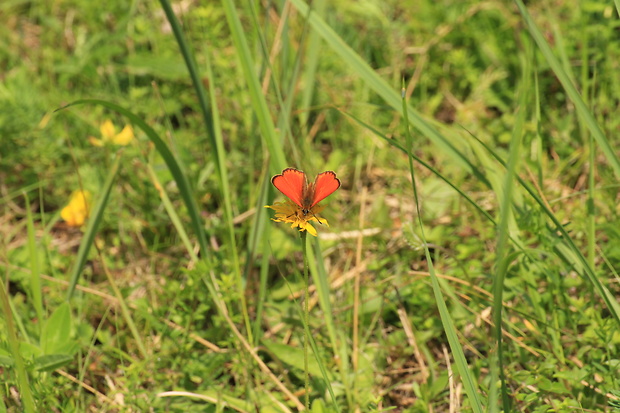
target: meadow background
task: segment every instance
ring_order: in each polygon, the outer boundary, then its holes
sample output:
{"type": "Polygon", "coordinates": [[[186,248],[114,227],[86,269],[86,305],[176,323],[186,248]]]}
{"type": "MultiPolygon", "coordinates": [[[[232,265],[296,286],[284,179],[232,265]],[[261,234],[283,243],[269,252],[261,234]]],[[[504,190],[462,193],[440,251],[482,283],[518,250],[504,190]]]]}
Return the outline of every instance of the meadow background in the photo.
{"type": "Polygon", "coordinates": [[[312,1],[262,1],[40,1],[7,0],[0,3],[0,297],[0,412],[194,412],[288,412],[306,409],[305,371],[310,372],[309,397],[312,412],[456,412],[460,411],[579,412],[619,411],[620,406],[619,297],[620,231],[618,210],[620,69],[619,4],[603,1],[377,1],[312,1]],[[308,366],[304,361],[304,264],[298,231],[269,220],[273,212],[262,207],[282,198],[269,181],[286,166],[300,168],[311,176],[333,169],[343,184],[323,205],[330,226],[316,226],[320,236],[309,239],[310,309],[308,328],[314,341],[308,366]],[[86,222],[60,217],[76,190],[91,195],[86,222]],[[103,141],[99,127],[110,120],[118,131],[131,124],[135,138],[127,142],[103,141]]]}

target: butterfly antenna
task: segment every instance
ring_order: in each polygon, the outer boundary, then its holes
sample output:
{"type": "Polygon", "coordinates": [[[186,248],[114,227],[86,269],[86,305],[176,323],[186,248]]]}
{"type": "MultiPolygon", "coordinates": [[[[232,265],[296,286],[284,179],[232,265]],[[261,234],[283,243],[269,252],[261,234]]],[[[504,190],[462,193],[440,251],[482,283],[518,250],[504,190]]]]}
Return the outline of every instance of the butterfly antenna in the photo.
{"type": "Polygon", "coordinates": [[[316,218],[317,222],[322,225],[324,224],[321,222],[321,218],[319,218],[316,214],[312,213],[313,217],[316,218]]]}

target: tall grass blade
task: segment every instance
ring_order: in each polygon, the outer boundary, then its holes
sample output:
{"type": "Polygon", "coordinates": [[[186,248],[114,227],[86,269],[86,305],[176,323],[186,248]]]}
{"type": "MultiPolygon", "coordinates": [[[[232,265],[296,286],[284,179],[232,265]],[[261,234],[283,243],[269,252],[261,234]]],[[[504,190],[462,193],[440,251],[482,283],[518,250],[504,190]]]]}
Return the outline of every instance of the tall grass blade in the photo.
{"type": "MultiPolygon", "coordinates": [[[[227,224],[229,243],[233,266],[233,271],[236,281],[242,312],[248,333],[251,337],[251,331],[239,261],[237,247],[234,234],[232,205],[226,161],[226,154],[221,133],[218,112],[214,94],[210,94],[210,100],[202,83],[194,57],[186,40],[181,27],[168,0],[159,0],[170,24],[191,77],[192,83],[198,97],[209,139],[213,160],[218,170],[219,184],[222,194],[225,215],[227,224]]],[[[207,57],[207,76],[210,85],[215,85],[208,54],[207,57]]]]}
{"type": "Polygon", "coordinates": [[[75,262],[73,266],[69,282],[69,286],[67,294],[67,300],[71,300],[77,284],[87,259],[96,234],[103,217],[103,213],[108,203],[110,192],[118,171],[122,157],[117,155],[104,183],[98,198],[96,205],[92,209],[84,235],[79,247],[75,262]]]}
{"type": "MultiPolygon", "coordinates": [[[[308,37],[304,67],[303,79],[305,80],[305,86],[301,92],[301,102],[300,107],[301,111],[299,115],[301,127],[305,130],[307,129],[308,113],[314,96],[315,88],[316,72],[319,62],[321,39],[317,32],[313,30],[308,37]]],[[[327,2],[324,0],[316,0],[312,2],[312,10],[323,19],[327,2]]]]}
{"type": "MultiPolygon", "coordinates": [[[[245,284],[242,275],[234,228],[232,204],[229,185],[228,173],[225,166],[226,160],[224,154],[225,153],[219,113],[216,100],[215,94],[211,94],[211,100],[213,127],[213,131],[219,159],[221,165],[220,184],[224,198],[227,233],[229,241],[229,247],[232,254],[233,270],[242,314],[249,341],[253,342],[253,336],[247,305],[245,290],[245,284]]],[[[207,79],[211,85],[215,82],[209,57],[207,55],[206,64],[207,79]]],[[[261,207],[259,215],[266,213],[261,207]]]]}
{"type": "Polygon", "coordinates": [[[192,227],[195,232],[204,258],[210,256],[210,251],[207,241],[207,234],[202,223],[197,204],[195,200],[188,180],[182,170],[178,161],[166,144],[153,129],[143,120],[135,114],[128,110],[116,104],[107,101],[96,99],[82,99],[74,102],[58,110],[65,109],[72,106],[86,104],[96,104],[110,109],[127,117],[130,121],[141,129],[152,142],[167,166],[176,183],[180,194],[185,204],[192,223],[192,227]]]}
{"type": "Polygon", "coordinates": [[[149,164],[147,167],[148,172],[158,193],[166,211],[180,238],[188,254],[194,262],[198,261],[198,258],[194,251],[194,249],[188,236],[183,226],[182,222],[165,190],[161,184],[152,166],[149,164]]]}
{"type": "Polygon", "coordinates": [[[41,327],[44,323],[45,319],[43,305],[41,285],[40,268],[39,257],[35,233],[33,218],[29,198],[27,193],[24,193],[24,195],[26,206],[28,238],[28,247],[30,258],[31,270],[30,279],[30,283],[32,298],[39,322],[37,326],[41,327]]]}
{"type": "MultiPolygon", "coordinates": [[[[265,252],[273,226],[267,224],[270,222],[266,217],[264,205],[266,205],[269,191],[272,186],[269,180],[263,179],[255,207],[256,211],[256,218],[253,223],[249,232],[247,256],[245,274],[247,275],[254,264],[257,253],[261,248],[265,252]]],[[[267,294],[269,271],[270,266],[269,263],[270,254],[263,253],[261,258],[260,269],[259,290],[256,298],[257,302],[253,324],[253,329],[254,345],[258,345],[263,319],[263,313],[267,294]]]]}
{"type": "MultiPolygon", "coordinates": [[[[174,34],[189,72],[192,83],[197,95],[204,119],[212,151],[214,163],[217,165],[218,173],[226,172],[225,165],[220,156],[224,156],[222,149],[218,144],[215,137],[212,115],[210,105],[197,68],[194,57],[184,36],[182,29],[169,1],[167,0],[160,0],[160,3],[174,34]]],[[[227,175],[221,175],[219,179],[225,179],[227,175]]]]}
{"type": "MultiPolygon", "coordinates": [[[[508,243],[510,234],[509,226],[512,214],[514,178],[517,174],[518,163],[521,155],[521,143],[526,110],[526,100],[528,95],[530,70],[528,61],[523,74],[523,81],[520,90],[520,98],[509,148],[509,157],[504,176],[500,201],[500,215],[499,224],[497,229],[496,266],[495,276],[493,280],[493,315],[495,335],[495,352],[493,352],[497,362],[491,364],[491,369],[497,369],[501,383],[503,411],[510,412],[510,402],[506,385],[506,380],[504,369],[502,334],[503,319],[502,315],[503,309],[503,298],[504,282],[510,262],[513,258],[510,253],[508,243]]],[[[490,392],[495,392],[495,387],[491,386],[490,392]]]]}
{"type": "Polygon", "coordinates": [[[19,341],[14,322],[14,312],[11,307],[6,285],[8,285],[8,267],[6,267],[6,278],[0,281],[0,304],[4,318],[4,322],[6,327],[7,340],[9,345],[9,349],[15,363],[15,370],[23,407],[26,413],[33,413],[36,411],[34,398],[32,392],[24,360],[21,355],[19,347],[19,341]]]}
{"type": "MultiPolygon", "coordinates": [[[[412,180],[412,186],[414,202],[416,206],[417,218],[424,249],[434,295],[446,336],[466,393],[468,396],[472,410],[476,413],[482,413],[482,404],[478,392],[476,380],[473,374],[470,370],[457,334],[457,331],[451,316],[447,308],[444,297],[441,290],[439,279],[435,273],[432,259],[424,233],[424,228],[420,211],[417,189],[415,182],[415,174],[413,164],[413,157],[409,155],[409,167],[412,180]]],[[[403,89],[402,92],[402,112],[404,121],[406,145],[405,147],[409,154],[412,152],[413,139],[411,135],[409,124],[408,112],[403,89]]]]}
{"type": "MultiPolygon", "coordinates": [[[[317,376],[319,375],[315,368],[318,367],[320,374],[327,389],[338,412],[341,411],[339,406],[333,389],[332,382],[334,378],[334,374],[329,374],[320,356],[322,354],[312,334],[308,334],[308,338],[315,357],[316,363],[312,368],[311,372],[317,376]]],[[[309,326],[307,321],[301,304],[294,298],[293,299],[296,305],[294,306],[303,325],[305,334],[309,333],[309,326]]],[[[308,262],[307,263],[311,272],[316,271],[316,265],[312,251],[312,248],[306,248],[308,262]]],[[[315,285],[319,294],[319,300],[321,297],[319,290],[321,288],[315,280],[315,285]]],[[[287,280],[285,279],[291,295],[294,293],[287,280]]],[[[328,329],[331,335],[332,331],[335,338],[336,332],[328,329]]],[[[301,369],[300,363],[296,366],[301,369]]],[[[324,313],[326,309],[322,307],[324,313]]],[[[330,309],[331,304],[327,305],[330,309]]],[[[264,340],[262,344],[266,344],[264,340]]]]}
{"type": "Polygon", "coordinates": [[[100,251],[99,252],[101,263],[109,284],[113,291],[120,305],[122,314],[140,352],[145,359],[148,355],[144,341],[133,319],[132,314],[123,295],[110,271],[109,271],[100,251]]]}
{"type": "Polygon", "coordinates": [[[617,177],[620,177],[620,161],[611,145],[604,135],[592,113],[588,109],[585,103],[560,62],[555,56],[548,43],[529,14],[526,7],[521,0],[514,0],[531,34],[545,58],[576,108],[578,115],[582,118],[604,154],[614,171],[617,177]]]}
{"type": "MultiPolygon", "coordinates": [[[[266,254],[262,254],[260,265],[259,288],[258,293],[256,298],[257,302],[256,303],[255,318],[253,322],[253,328],[254,346],[258,345],[258,339],[261,335],[261,328],[263,324],[263,317],[268,288],[269,269],[270,267],[269,263],[270,255],[265,253],[266,254]]],[[[261,227],[259,230],[265,239],[269,239],[270,230],[268,226],[263,229],[261,227]]],[[[249,263],[254,261],[253,257],[249,257],[249,263]]],[[[254,250],[250,250],[251,255],[254,250]]]]}
{"type": "MultiPolygon", "coordinates": [[[[567,231],[553,212],[530,185],[517,175],[516,178],[521,186],[523,187],[539,206],[545,215],[552,221],[553,225],[552,231],[559,234],[558,239],[560,243],[555,249],[555,253],[572,265],[579,274],[586,277],[593,286],[595,290],[603,300],[614,319],[620,327],[620,305],[615,297],[611,293],[607,287],[601,283],[593,268],[589,264],[587,259],[581,252],[572,239],[567,231]]],[[[490,147],[473,135],[471,136],[490,153],[502,166],[506,166],[505,162],[490,147]]]]}
{"type": "Polygon", "coordinates": [[[233,1],[231,0],[222,0],[222,4],[224,8],[234,44],[242,67],[254,111],[258,121],[260,130],[270,156],[271,171],[274,173],[283,169],[287,166],[280,138],[276,131],[267,102],[260,86],[255,70],[255,65],[249,49],[247,40],[233,1]]]}
{"type": "Polygon", "coordinates": [[[436,176],[448,185],[454,190],[470,204],[481,214],[494,225],[496,225],[495,219],[483,208],[474,201],[468,194],[464,192],[456,185],[446,177],[439,171],[414,153],[408,150],[399,142],[386,136],[371,125],[363,121],[357,117],[347,112],[339,111],[370,131],[389,145],[399,150],[408,156],[410,156],[417,162],[436,176]]]}
{"type": "MultiPolygon", "coordinates": [[[[339,55],[344,62],[363,79],[370,88],[385,100],[387,104],[395,110],[401,110],[401,102],[400,93],[395,90],[368,65],[352,48],[348,46],[328,24],[315,13],[309,10],[308,5],[302,0],[289,0],[303,16],[307,16],[312,27],[323,39],[330,48],[339,55]]],[[[438,132],[430,123],[425,120],[413,109],[407,106],[406,110],[415,128],[428,138],[444,153],[453,158],[455,162],[473,174],[483,183],[488,184],[486,177],[480,173],[465,155],[451,142],[443,135],[438,132]]]]}
{"type": "Polygon", "coordinates": [[[349,406],[352,407],[352,387],[350,384],[350,373],[344,368],[349,357],[346,351],[346,347],[341,345],[332,310],[330,288],[327,271],[326,271],[318,238],[312,238],[312,248],[308,248],[308,260],[310,271],[312,275],[323,314],[325,324],[327,328],[334,354],[336,354],[340,361],[339,366],[339,371],[349,406]]]}

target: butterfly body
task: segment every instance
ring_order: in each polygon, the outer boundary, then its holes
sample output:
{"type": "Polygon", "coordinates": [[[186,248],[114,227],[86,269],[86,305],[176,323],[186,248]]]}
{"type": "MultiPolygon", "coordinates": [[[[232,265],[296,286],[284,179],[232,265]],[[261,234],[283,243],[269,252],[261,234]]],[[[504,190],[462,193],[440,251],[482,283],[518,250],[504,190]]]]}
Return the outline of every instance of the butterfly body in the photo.
{"type": "Polygon", "coordinates": [[[340,186],[340,182],[333,171],[328,171],[318,174],[314,182],[308,182],[306,175],[303,171],[298,170],[294,168],[287,168],[280,174],[273,177],[272,182],[275,187],[292,201],[300,207],[303,215],[308,215],[313,207],[328,196],[337,190],[340,186]]]}

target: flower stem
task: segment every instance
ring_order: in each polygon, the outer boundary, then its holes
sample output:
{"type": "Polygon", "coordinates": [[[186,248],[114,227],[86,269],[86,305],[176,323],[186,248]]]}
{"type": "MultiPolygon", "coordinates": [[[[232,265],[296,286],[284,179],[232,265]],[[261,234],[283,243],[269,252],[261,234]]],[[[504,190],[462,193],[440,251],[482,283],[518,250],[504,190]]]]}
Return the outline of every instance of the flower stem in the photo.
{"type": "Polygon", "coordinates": [[[309,269],[307,253],[307,231],[301,231],[300,235],[304,265],[304,283],[305,287],[304,296],[304,341],[304,359],[305,381],[305,402],[306,410],[310,410],[309,394],[310,390],[309,379],[309,323],[309,269]]]}

